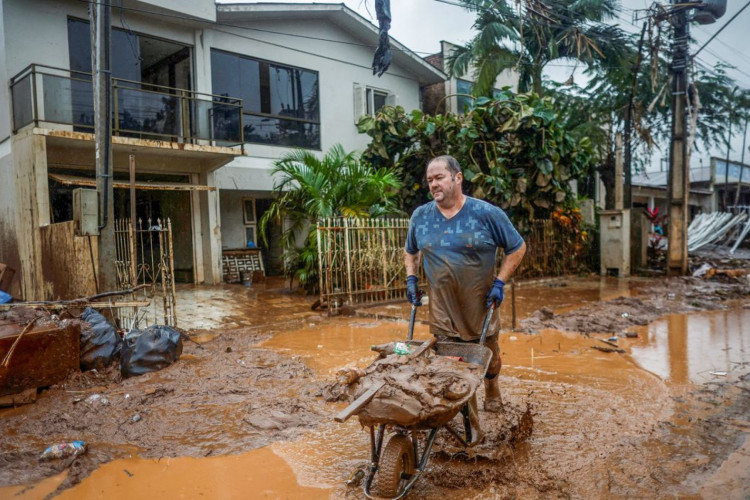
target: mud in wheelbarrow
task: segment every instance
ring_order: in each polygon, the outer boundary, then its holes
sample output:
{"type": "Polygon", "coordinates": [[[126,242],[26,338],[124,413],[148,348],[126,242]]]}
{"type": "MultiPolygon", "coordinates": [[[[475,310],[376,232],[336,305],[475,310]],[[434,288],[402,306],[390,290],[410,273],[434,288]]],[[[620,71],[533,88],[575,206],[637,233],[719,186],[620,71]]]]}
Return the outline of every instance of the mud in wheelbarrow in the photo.
{"type": "Polygon", "coordinates": [[[339,413],[335,420],[342,421],[352,415],[357,415],[361,424],[369,428],[370,440],[370,467],[356,471],[350,479],[349,484],[365,479],[364,492],[368,498],[374,498],[371,492],[374,483],[378,497],[400,499],[406,495],[424,471],[438,431],[444,429],[451,434],[465,447],[473,440],[468,406],[488,369],[492,356],[491,350],[483,345],[492,310],[487,314],[479,343],[437,342],[433,339],[426,342],[412,341],[414,314],[413,309],[407,342],[415,354],[414,358],[402,360],[403,369],[408,370],[410,364],[425,363],[417,357],[429,350],[430,363],[437,363],[437,373],[463,370],[471,372],[471,383],[466,391],[442,405],[428,405],[426,409],[418,407],[420,400],[416,395],[412,401],[396,394],[391,380],[387,378],[371,385],[346,409],[339,413]],[[462,435],[449,424],[460,411],[463,415],[464,431],[462,435]]]}

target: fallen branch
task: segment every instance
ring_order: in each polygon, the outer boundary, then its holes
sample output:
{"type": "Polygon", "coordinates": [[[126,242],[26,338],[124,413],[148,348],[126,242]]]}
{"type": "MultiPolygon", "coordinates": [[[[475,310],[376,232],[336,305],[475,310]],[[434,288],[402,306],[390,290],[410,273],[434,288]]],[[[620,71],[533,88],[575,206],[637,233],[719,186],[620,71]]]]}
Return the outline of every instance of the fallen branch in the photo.
{"type": "Polygon", "coordinates": [[[627,352],[623,349],[619,348],[606,347],[594,345],[595,346],[590,346],[594,349],[598,350],[602,352],[611,353],[613,352],[618,353],[623,353],[627,352]]]}

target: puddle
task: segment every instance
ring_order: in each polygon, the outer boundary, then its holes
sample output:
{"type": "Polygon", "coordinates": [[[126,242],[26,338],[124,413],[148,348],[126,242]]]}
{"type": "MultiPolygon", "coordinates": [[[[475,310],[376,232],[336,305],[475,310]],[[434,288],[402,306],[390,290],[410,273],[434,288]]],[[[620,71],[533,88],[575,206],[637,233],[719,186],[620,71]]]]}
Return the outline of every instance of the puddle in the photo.
{"type": "Polygon", "coordinates": [[[732,379],[743,373],[747,373],[750,365],[750,309],[731,309],[722,311],[670,315],[636,330],[642,339],[631,346],[631,355],[640,366],[672,384],[706,383],[710,381],[732,379]]]}
{"type": "MultiPolygon", "coordinates": [[[[407,338],[408,322],[384,320],[370,321],[348,318],[336,318],[309,324],[304,328],[279,333],[267,341],[261,343],[259,347],[270,348],[290,356],[298,356],[311,368],[324,377],[333,374],[338,368],[349,365],[366,366],[374,359],[375,355],[370,346],[407,338]]],[[[414,334],[414,339],[425,339],[429,337],[428,326],[417,323],[414,334]]]]}
{"type": "MultiPolygon", "coordinates": [[[[549,281],[516,285],[516,320],[519,321],[530,316],[535,311],[543,307],[551,308],[557,315],[582,307],[588,303],[611,300],[620,297],[630,297],[636,295],[640,287],[644,286],[644,282],[636,278],[624,279],[602,277],[598,278],[581,278],[574,277],[549,281]]],[[[359,308],[361,314],[395,318],[408,318],[410,305],[405,301],[391,304],[359,308]]],[[[512,308],[511,287],[506,285],[506,295],[500,309],[503,329],[510,329],[512,325],[512,308]]],[[[418,310],[418,319],[427,320],[428,314],[426,306],[418,310]]]]}
{"type": "MultiPolygon", "coordinates": [[[[330,492],[324,488],[302,486],[293,481],[294,473],[286,462],[268,447],[263,447],[244,454],[204,458],[118,459],[101,466],[74,488],[63,491],[56,499],[69,500],[97,498],[120,499],[143,498],[267,498],[271,499],[288,498],[322,499],[329,498],[330,492]]],[[[6,498],[29,499],[43,498],[54,490],[63,478],[58,476],[41,482],[31,489],[17,487],[0,489],[0,496],[6,498]]]]}

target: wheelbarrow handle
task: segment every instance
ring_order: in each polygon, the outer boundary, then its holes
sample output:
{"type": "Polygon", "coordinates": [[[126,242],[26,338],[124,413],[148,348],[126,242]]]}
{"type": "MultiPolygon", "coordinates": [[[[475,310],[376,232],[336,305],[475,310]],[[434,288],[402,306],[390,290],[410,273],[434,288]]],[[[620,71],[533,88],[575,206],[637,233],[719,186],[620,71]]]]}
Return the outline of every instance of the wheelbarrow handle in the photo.
{"type": "MultiPolygon", "coordinates": [[[[413,340],[413,334],[416,317],[417,309],[418,306],[414,304],[411,304],[411,308],[407,340],[413,340]]],[[[418,290],[417,302],[420,302],[424,294],[423,290],[418,290]]]]}
{"type": "Polygon", "coordinates": [[[487,334],[492,317],[495,309],[495,305],[493,300],[492,306],[488,310],[485,317],[481,333],[480,341],[480,345],[484,345],[486,340],[487,334]]]}

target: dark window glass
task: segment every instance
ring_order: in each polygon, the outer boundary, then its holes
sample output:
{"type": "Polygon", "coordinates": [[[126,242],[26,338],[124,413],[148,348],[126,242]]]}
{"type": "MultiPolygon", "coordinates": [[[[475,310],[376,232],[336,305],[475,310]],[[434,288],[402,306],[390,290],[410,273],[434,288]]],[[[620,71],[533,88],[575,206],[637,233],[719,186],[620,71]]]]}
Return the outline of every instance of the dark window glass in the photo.
{"type": "Polygon", "coordinates": [[[456,87],[458,96],[457,97],[457,113],[462,114],[469,110],[473,107],[474,101],[472,97],[470,97],[473,87],[473,83],[463,80],[457,80],[457,85],[456,87]]]}
{"type": "Polygon", "coordinates": [[[315,71],[289,67],[214,50],[211,51],[213,94],[234,97],[241,97],[243,101],[245,140],[248,142],[320,149],[319,100],[318,75],[315,71]]]}
{"type": "Polygon", "coordinates": [[[222,52],[212,50],[211,55],[213,94],[229,97],[240,97],[240,80],[238,72],[239,60],[237,56],[222,52]]]}
{"type": "MultiPolygon", "coordinates": [[[[113,77],[140,81],[140,53],[138,36],[113,28],[112,33],[111,48],[112,52],[111,61],[113,77]]],[[[91,44],[89,23],[85,21],[69,18],[68,23],[69,54],[71,71],[78,72],[91,73],[91,44]]],[[[76,77],[84,77],[84,75],[72,75],[76,77]]],[[[90,79],[90,75],[85,75],[85,79],[90,79]]]]}
{"type": "Polygon", "coordinates": [[[239,88],[238,93],[229,95],[243,99],[243,106],[246,111],[252,111],[261,112],[261,107],[259,73],[259,65],[258,61],[237,57],[239,68],[240,77],[238,82],[239,88]]]}
{"type": "Polygon", "coordinates": [[[320,149],[320,124],[246,114],[244,118],[244,137],[247,142],[284,146],[320,149]]]}

